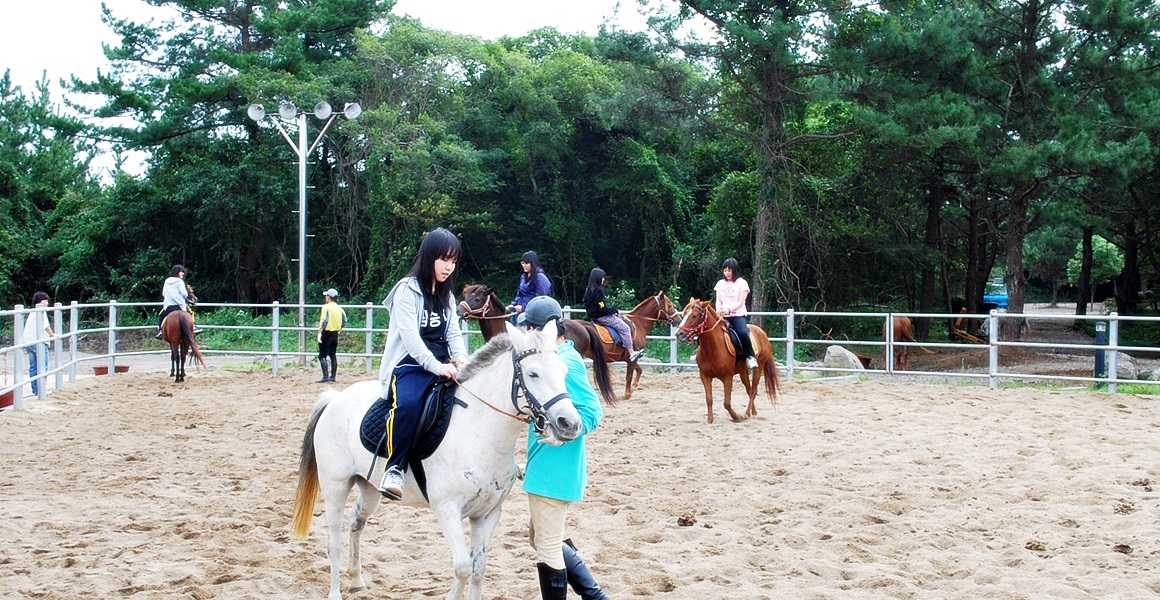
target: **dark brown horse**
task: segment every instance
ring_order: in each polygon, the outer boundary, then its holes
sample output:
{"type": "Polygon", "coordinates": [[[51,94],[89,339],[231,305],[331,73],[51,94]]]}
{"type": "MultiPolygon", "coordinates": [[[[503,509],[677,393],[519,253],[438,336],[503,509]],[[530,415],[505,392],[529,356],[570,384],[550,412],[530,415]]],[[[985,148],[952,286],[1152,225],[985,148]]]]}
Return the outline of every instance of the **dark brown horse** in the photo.
{"type": "Polygon", "coordinates": [[[707,423],[713,423],[712,381],[718,378],[724,385],[724,407],[734,421],[743,419],[731,406],[731,394],[734,375],[739,375],[748,395],[749,401],[744,417],[756,416],[755,400],[762,374],[766,375],[765,390],[774,406],[778,387],[778,376],[770,342],[765,332],[755,325],[748,325],[750,335],[758,366],[753,372],[752,382],[744,353],[736,350],[730,338],[728,322],[716,312],[710,302],[692,298],[683,310],[677,336],[681,341],[698,343],[696,359],[705,393],[707,409],[707,423]]]}
{"type": "Polygon", "coordinates": [[[171,350],[171,376],[175,377],[175,383],[183,383],[186,374],[185,367],[189,353],[204,367],[208,368],[201,354],[194,338],[193,329],[193,318],[191,314],[182,310],[177,310],[168,314],[162,322],[163,340],[169,343],[171,350]]]}
{"type": "MultiPolygon", "coordinates": [[[[479,284],[468,284],[464,289],[457,311],[460,318],[478,323],[485,342],[505,331],[507,320],[513,313],[506,312],[506,306],[490,286],[479,284]]],[[[587,322],[565,319],[560,322],[566,338],[572,340],[575,347],[582,355],[592,359],[594,378],[603,400],[610,405],[616,402],[615,394],[612,388],[610,371],[595,331],[587,322]]]]}

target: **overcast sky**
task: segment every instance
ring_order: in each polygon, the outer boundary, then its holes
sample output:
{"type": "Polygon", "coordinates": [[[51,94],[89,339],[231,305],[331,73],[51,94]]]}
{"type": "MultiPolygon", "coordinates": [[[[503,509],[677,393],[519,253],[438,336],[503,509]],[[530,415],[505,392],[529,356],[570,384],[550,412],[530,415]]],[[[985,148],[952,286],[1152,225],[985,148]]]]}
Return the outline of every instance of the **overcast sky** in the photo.
{"type": "MultiPolygon", "coordinates": [[[[97,69],[107,66],[101,47],[101,43],[116,44],[120,42],[100,20],[100,0],[45,0],[23,1],[5,0],[4,7],[5,32],[0,37],[0,70],[9,69],[13,82],[28,94],[46,72],[50,84],[74,74],[88,80],[94,79],[97,69]]],[[[636,31],[645,29],[645,20],[639,14],[636,0],[399,0],[392,12],[417,17],[428,27],[475,35],[484,39],[494,39],[504,35],[517,36],[542,26],[553,26],[564,32],[595,34],[604,19],[617,16],[616,24],[620,29],[636,31]]],[[[143,23],[152,18],[171,18],[175,13],[151,6],[143,0],[104,0],[115,16],[143,23]]]]}

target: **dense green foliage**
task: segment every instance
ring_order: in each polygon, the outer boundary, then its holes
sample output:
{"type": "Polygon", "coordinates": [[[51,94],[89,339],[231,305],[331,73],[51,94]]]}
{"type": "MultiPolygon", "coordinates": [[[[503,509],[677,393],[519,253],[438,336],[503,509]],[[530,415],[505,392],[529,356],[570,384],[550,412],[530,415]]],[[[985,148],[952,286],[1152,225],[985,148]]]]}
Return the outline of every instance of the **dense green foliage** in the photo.
{"type": "MultiPolygon", "coordinates": [[[[361,118],[335,121],[309,158],[308,298],[336,286],[346,300],[377,301],[409,265],[422,232],[441,225],[459,233],[465,248],[458,280],[492,284],[507,298],[515,291],[520,253],[537,250],[561,299],[577,304],[592,266],[605,268],[615,288],[641,297],[658,289],[707,296],[726,256],[739,259],[752,285],[754,309],[852,310],[883,306],[938,312],[957,296],[977,308],[993,269],[1003,274],[1012,310],[1021,310],[1031,284],[1052,295],[1064,287],[1076,243],[1085,249],[1075,270],[1078,302],[1114,293],[1121,313],[1142,311],[1138,293],[1160,283],[1156,212],[1160,204],[1160,9],[1150,0],[852,3],[745,0],[684,0],[653,4],[650,33],[605,30],[593,37],[542,29],[521,37],[485,40],[433,30],[389,13],[392,2],[364,0],[158,0],[186,16],[177,24],[136,24],[105,16],[123,42],[108,51],[115,67],[95,81],[74,81],[72,87],[101,101],[88,125],[59,116],[43,92],[31,97],[0,84],[0,233],[0,295],[12,304],[47,285],[58,299],[154,300],[170,264],[183,263],[202,300],[256,302],[297,298],[297,160],[276,127],[246,118],[248,104],[362,103],[361,118]],[[90,138],[149,155],[144,175],[118,174],[98,186],[86,174],[90,138]],[[1092,275],[1091,241],[1095,235],[1119,248],[1124,264],[1107,290],[1092,275]]],[[[308,117],[312,141],[323,123],[308,117]]]]}

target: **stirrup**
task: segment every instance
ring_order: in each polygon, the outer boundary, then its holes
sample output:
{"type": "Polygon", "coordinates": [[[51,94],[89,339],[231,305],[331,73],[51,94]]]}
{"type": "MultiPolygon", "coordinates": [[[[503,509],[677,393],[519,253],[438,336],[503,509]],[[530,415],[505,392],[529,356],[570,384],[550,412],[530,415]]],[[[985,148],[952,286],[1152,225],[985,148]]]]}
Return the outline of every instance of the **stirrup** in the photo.
{"type": "Polygon", "coordinates": [[[629,362],[637,362],[645,352],[643,348],[639,350],[633,351],[629,358],[629,362]]]}
{"type": "Polygon", "coordinates": [[[161,340],[163,336],[163,332],[164,331],[160,330],[155,334],[154,338],[158,340],[161,340]]]}
{"type": "Polygon", "coordinates": [[[378,489],[384,498],[395,501],[401,500],[402,496],[404,480],[402,471],[397,467],[389,467],[384,473],[378,489]]]}

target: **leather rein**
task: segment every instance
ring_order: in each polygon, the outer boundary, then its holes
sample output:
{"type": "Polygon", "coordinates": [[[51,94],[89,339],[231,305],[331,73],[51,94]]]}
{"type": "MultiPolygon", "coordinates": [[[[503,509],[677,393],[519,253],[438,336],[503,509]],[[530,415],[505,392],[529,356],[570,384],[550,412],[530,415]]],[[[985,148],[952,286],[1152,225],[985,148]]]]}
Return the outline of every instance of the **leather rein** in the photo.
{"type": "Polygon", "coordinates": [[[492,308],[492,300],[495,294],[489,294],[483,305],[477,309],[472,309],[466,300],[460,301],[459,307],[465,314],[464,318],[468,320],[474,319],[478,320],[507,319],[515,312],[506,312],[502,314],[494,315],[486,315],[492,308]]]}
{"type": "Polygon", "coordinates": [[[547,424],[546,412],[555,404],[564,399],[570,399],[569,393],[564,392],[557,395],[545,403],[541,403],[527,386],[521,365],[523,359],[540,352],[534,348],[518,353],[513,346],[511,353],[514,370],[511,392],[511,401],[515,414],[506,411],[488,402],[461,384],[458,386],[486,406],[499,413],[524,423],[532,424],[537,434],[541,434],[545,431],[547,424]],[[531,411],[524,411],[519,404],[521,395],[526,401],[531,411]]]}
{"type": "Polygon", "coordinates": [[[709,322],[709,310],[702,306],[702,317],[700,323],[694,327],[679,326],[678,329],[689,334],[688,339],[689,342],[695,342],[706,332],[717,328],[724,320],[724,318],[714,313],[717,317],[716,321],[710,325],[709,322]]]}

